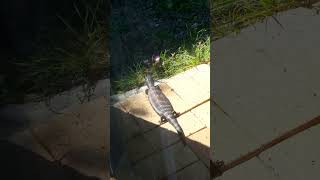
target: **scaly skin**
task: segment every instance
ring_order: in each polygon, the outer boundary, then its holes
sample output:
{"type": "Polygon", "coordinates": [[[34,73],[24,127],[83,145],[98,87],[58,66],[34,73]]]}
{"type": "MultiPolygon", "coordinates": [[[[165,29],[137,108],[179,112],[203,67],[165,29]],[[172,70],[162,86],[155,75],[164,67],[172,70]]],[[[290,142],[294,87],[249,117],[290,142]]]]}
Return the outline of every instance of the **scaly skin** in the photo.
{"type": "Polygon", "coordinates": [[[183,142],[185,146],[185,136],[183,131],[181,127],[178,123],[176,118],[177,118],[179,114],[175,112],[169,100],[162,92],[159,87],[154,85],[154,81],[151,75],[148,73],[145,78],[148,89],[147,88],[146,93],[148,96],[149,101],[151,105],[155,111],[160,117],[160,119],[159,123],[161,124],[167,121],[174,127],[181,138],[183,142]]]}

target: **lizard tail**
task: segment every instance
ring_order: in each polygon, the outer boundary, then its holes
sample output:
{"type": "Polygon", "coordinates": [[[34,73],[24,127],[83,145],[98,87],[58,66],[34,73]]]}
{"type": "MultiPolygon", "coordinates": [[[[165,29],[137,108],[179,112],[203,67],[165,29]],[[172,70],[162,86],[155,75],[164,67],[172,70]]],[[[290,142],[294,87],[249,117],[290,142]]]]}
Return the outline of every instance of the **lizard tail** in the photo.
{"type": "Polygon", "coordinates": [[[184,133],[181,127],[178,123],[176,119],[172,116],[172,117],[170,116],[167,118],[169,123],[175,128],[177,132],[180,137],[180,140],[181,138],[183,144],[184,144],[185,147],[186,145],[186,138],[184,133]]]}
{"type": "Polygon", "coordinates": [[[183,132],[184,131],[178,131],[178,135],[179,135],[182,142],[185,147],[187,145],[186,140],[186,138],[183,132]]]}

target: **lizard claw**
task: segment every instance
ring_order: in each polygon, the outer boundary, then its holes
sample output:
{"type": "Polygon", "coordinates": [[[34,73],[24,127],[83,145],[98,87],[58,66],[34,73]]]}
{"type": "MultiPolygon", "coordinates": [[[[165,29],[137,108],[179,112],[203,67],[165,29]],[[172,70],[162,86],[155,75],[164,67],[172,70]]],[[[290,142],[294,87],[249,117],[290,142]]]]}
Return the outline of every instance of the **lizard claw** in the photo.
{"type": "Polygon", "coordinates": [[[175,111],[173,111],[173,116],[174,114],[175,118],[179,117],[181,113],[179,113],[175,111]]]}
{"type": "Polygon", "coordinates": [[[159,121],[160,126],[161,125],[166,122],[168,121],[163,117],[161,117],[159,121]]]}

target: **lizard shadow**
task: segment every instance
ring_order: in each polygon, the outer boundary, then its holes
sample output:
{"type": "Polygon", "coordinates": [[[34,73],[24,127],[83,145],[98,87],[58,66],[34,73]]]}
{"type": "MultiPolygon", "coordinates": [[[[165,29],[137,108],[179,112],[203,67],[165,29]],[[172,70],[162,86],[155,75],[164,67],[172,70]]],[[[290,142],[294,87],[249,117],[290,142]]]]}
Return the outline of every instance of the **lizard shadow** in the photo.
{"type": "MultiPolygon", "coordinates": [[[[177,133],[157,124],[153,124],[146,120],[133,115],[111,106],[110,113],[110,152],[109,157],[111,162],[111,166],[117,176],[122,176],[125,174],[131,174],[133,175],[126,178],[134,179],[166,179],[170,176],[177,175],[183,177],[183,171],[191,171],[187,178],[192,179],[209,179],[209,161],[210,147],[195,140],[186,137],[187,147],[183,146],[177,133]],[[147,130],[142,129],[147,128],[147,130]]],[[[209,137],[200,137],[204,139],[209,137]]]]}

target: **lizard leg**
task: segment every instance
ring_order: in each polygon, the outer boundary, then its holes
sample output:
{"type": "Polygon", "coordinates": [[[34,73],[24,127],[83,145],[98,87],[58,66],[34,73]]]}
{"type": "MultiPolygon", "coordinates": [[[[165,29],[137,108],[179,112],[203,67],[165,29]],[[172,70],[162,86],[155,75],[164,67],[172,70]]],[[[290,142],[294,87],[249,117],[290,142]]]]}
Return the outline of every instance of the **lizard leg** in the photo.
{"type": "Polygon", "coordinates": [[[161,116],[159,123],[160,125],[166,122],[167,122],[166,118],[163,116],[161,116]]]}
{"type": "Polygon", "coordinates": [[[146,89],[145,92],[146,95],[148,95],[148,89],[146,89]]]}

